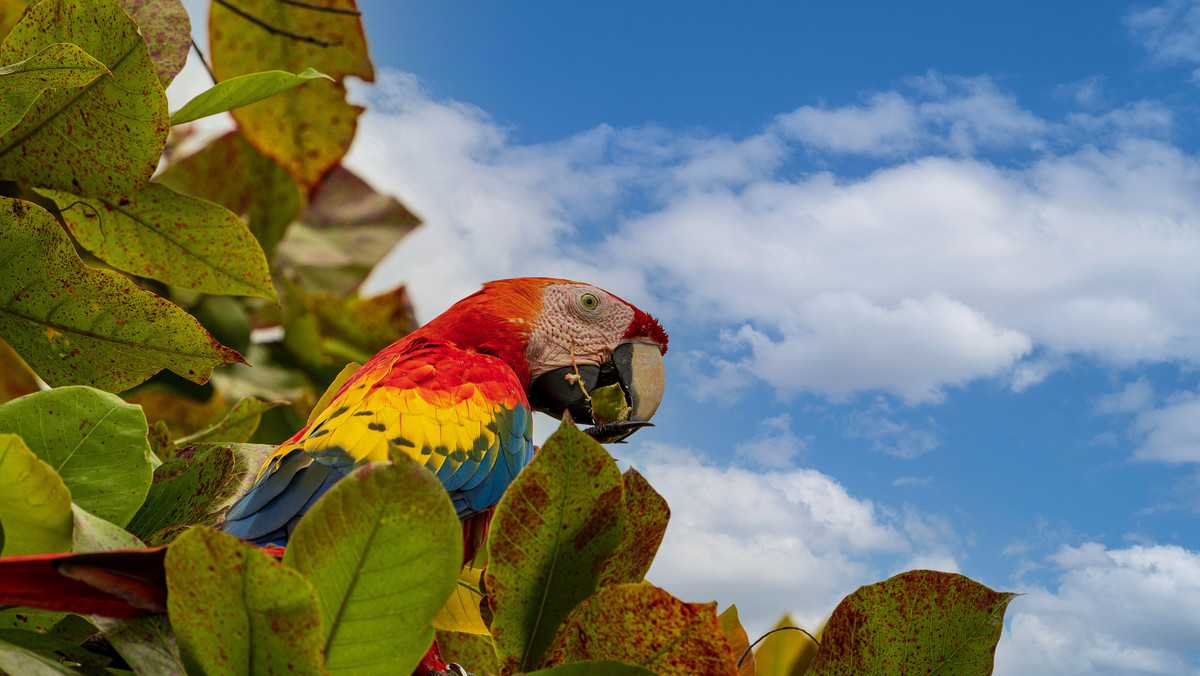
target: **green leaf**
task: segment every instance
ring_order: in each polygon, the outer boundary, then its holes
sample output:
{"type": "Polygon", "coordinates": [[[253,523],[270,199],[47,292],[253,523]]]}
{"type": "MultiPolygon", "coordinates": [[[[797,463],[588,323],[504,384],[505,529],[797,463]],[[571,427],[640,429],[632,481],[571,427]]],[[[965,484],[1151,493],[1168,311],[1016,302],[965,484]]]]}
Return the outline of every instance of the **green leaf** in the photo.
{"type": "Polygon", "coordinates": [[[600,581],[602,586],[643,581],[664,536],[671,512],[666,502],[635,469],[629,468],[623,475],[626,526],[624,536],[620,544],[606,562],[600,581]]]}
{"type": "Polygon", "coordinates": [[[739,619],[736,605],[731,605],[718,615],[718,620],[735,660],[739,676],[756,676],[755,655],[749,651],[750,645],[748,636],[739,619]]]}
{"type": "Polygon", "coordinates": [[[185,7],[180,0],[120,0],[122,6],[139,27],[139,32],[147,44],[148,51],[163,87],[167,86],[182,69],[191,46],[191,23],[185,7]]]}
{"type": "Polygon", "coordinates": [[[264,412],[287,403],[283,401],[265,401],[252,397],[245,397],[240,400],[219,420],[205,428],[176,442],[180,446],[190,444],[210,442],[224,442],[241,443],[249,439],[258,427],[264,412]]]}
{"type": "Polygon", "coordinates": [[[138,28],[115,0],[46,0],[31,8],[0,46],[0,62],[13,63],[31,57],[53,43],[74,43],[105,65],[112,72],[112,78],[98,78],[81,88],[47,90],[39,97],[19,123],[0,137],[0,176],[6,179],[91,196],[117,197],[135,192],[155,172],[169,128],[165,94],[138,28]]]}
{"type": "Polygon", "coordinates": [[[226,534],[203,528],[194,528],[179,536],[167,551],[165,566],[168,591],[168,609],[184,663],[189,673],[228,674],[266,674],[273,673],[322,674],[320,616],[313,590],[301,575],[258,549],[226,534]]]}
{"type": "Polygon", "coordinates": [[[19,607],[0,611],[0,628],[24,629],[48,634],[72,642],[79,643],[95,633],[98,629],[82,616],[62,612],[46,611],[31,608],[19,607]]]}
{"type": "Polygon", "coordinates": [[[543,666],[590,660],[611,660],[643,666],[662,676],[690,676],[696,674],[737,676],[735,661],[717,618],[715,603],[701,604],[684,603],[654,585],[638,583],[603,587],[573,610],[558,629],[555,640],[542,661],[543,666]]]}
{"type": "Polygon", "coordinates": [[[612,458],[600,445],[566,421],[541,448],[501,498],[493,518],[488,542],[489,562],[485,578],[493,615],[491,629],[498,657],[505,673],[534,668],[553,639],[556,629],[568,612],[597,588],[603,563],[620,543],[626,525],[621,476],[612,458]]]}
{"type": "MultiPolygon", "coordinates": [[[[355,76],[369,82],[375,77],[367,51],[361,18],[351,13],[302,11],[275,0],[240,0],[236,8],[278,28],[325,42],[324,46],[266,32],[226,6],[214,3],[210,9],[209,32],[213,71],[219,82],[250,73],[272,70],[298,72],[315,63],[334,80],[291,89],[254,104],[236,109],[232,113],[243,134],[260,152],[270,157],[308,188],[312,188],[344,156],[354,136],[357,118],[363,109],[345,102],[344,77],[355,76]]],[[[354,0],[335,0],[324,4],[333,9],[356,10],[354,0]]]]}
{"type": "Polygon", "coordinates": [[[150,486],[152,473],[146,421],[140,407],[126,403],[120,397],[87,387],[71,386],[34,393],[0,406],[0,432],[19,434],[31,450],[61,476],[75,503],[92,513],[119,526],[126,525],[145,499],[150,486]]]}
{"type": "Polygon", "coordinates": [[[822,634],[822,642],[810,669],[814,676],[872,673],[917,673],[959,676],[987,675],[992,673],[994,652],[1002,631],[1003,615],[1014,594],[996,592],[961,575],[924,570],[903,573],[876,584],[862,587],[838,604],[822,634]]]}
{"type": "Polygon", "coordinates": [[[0,641],[0,671],[10,674],[19,674],[23,676],[57,676],[61,675],[78,676],[76,672],[61,664],[56,660],[52,660],[29,649],[0,641]]]}
{"type": "Polygon", "coordinates": [[[149,542],[153,539],[155,544],[164,544],[183,531],[178,527],[194,525],[212,526],[217,524],[231,505],[253,484],[259,468],[275,448],[268,445],[223,443],[219,444],[195,444],[184,449],[154,471],[154,480],[145,503],[129,523],[129,531],[149,542]],[[154,539],[156,533],[167,537],[154,539]],[[175,529],[168,533],[161,533],[165,529],[175,529]]]}
{"type": "Polygon", "coordinates": [[[277,301],[266,259],[258,242],[236,214],[215,203],[178,193],[161,184],[150,183],[128,197],[117,199],[93,198],[88,200],[69,193],[50,190],[40,191],[59,205],[62,218],[81,245],[113,267],[130,274],[157,280],[176,287],[213,294],[257,296],[277,301]]]}
{"type": "Polygon", "coordinates": [[[142,382],[164,367],[196,383],[206,383],[214,367],[244,361],[239,354],[218,344],[187,312],[112,272],[87,268],[78,257],[64,232],[46,211],[28,202],[0,197],[0,274],[0,334],[50,385],[85,384],[112,391],[120,391],[142,382]]]}
{"type": "Polygon", "coordinates": [[[54,88],[73,88],[85,86],[101,75],[111,75],[107,67],[76,45],[67,43],[57,43],[46,46],[33,56],[18,62],[0,68],[0,135],[12,128],[44,90],[54,88]]]}
{"type": "Polygon", "coordinates": [[[186,676],[176,639],[168,616],[155,614],[126,620],[97,617],[96,621],[105,638],[137,674],[160,676],[186,676]]]}
{"type": "Polygon", "coordinates": [[[654,672],[639,666],[610,661],[587,661],[560,665],[527,673],[525,676],[657,676],[654,672]]]}
{"type": "Polygon", "coordinates": [[[0,434],[0,522],[4,523],[5,537],[3,555],[25,555],[68,551],[71,546],[73,521],[70,492],[50,466],[38,459],[19,436],[12,434],[0,434]]]}
{"type": "Polygon", "coordinates": [[[74,522],[72,552],[92,552],[143,547],[142,543],[137,537],[117,526],[92,514],[72,503],[74,522]]]}
{"type": "Polygon", "coordinates": [[[91,652],[77,644],[49,634],[34,631],[17,629],[0,629],[0,643],[22,647],[56,662],[64,657],[69,661],[88,667],[104,667],[112,660],[107,657],[91,652]]]}
{"type": "Polygon", "coordinates": [[[320,602],[326,666],[331,673],[364,674],[408,674],[428,649],[433,635],[431,619],[453,591],[461,558],[461,527],[449,498],[433,474],[401,453],[393,463],[375,463],[359,468],[329,489],[302,518],[291,537],[283,560],[305,575],[315,588],[320,602]]]}
{"type": "Polygon", "coordinates": [[[816,654],[818,647],[811,637],[798,630],[785,628],[798,626],[790,615],[785,614],[773,628],[783,630],[766,635],[758,645],[753,656],[756,666],[756,673],[760,676],[802,676],[806,674],[816,654]]]}
{"type": "Polygon", "coordinates": [[[211,142],[200,150],[171,165],[156,179],[180,192],[221,204],[242,217],[259,242],[267,257],[271,258],[277,244],[289,225],[301,212],[304,196],[297,182],[271,160],[258,152],[235,130],[211,142]]]}
{"type": "Polygon", "coordinates": [[[173,125],[177,125],[251,104],[305,83],[314,78],[324,78],[332,82],[333,78],[309,68],[298,74],[275,70],[238,76],[221,82],[195,97],[172,115],[169,122],[173,125]]]}

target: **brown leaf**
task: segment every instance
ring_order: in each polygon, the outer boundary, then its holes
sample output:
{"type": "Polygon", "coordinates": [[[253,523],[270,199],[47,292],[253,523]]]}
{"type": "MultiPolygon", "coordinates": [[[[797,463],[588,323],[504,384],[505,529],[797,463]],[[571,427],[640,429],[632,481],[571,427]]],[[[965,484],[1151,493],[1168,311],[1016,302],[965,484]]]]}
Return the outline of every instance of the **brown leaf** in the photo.
{"type": "Polygon", "coordinates": [[[623,474],[624,494],[626,513],[626,530],[621,543],[607,561],[600,582],[601,586],[642,581],[651,564],[665,534],[670,512],[666,502],[635,469],[630,468],[623,474]]]}
{"type": "Polygon", "coordinates": [[[749,650],[750,644],[747,634],[740,622],[736,605],[731,605],[718,615],[718,620],[736,661],[739,676],[755,676],[756,672],[755,661],[755,655],[749,650]]]}
{"type": "MultiPolygon", "coordinates": [[[[277,69],[295,73],[314,66],[337,82],[317,81],[231,112],[248,140],[262,153],[272,158],[302,184],[311,190],[347,151],[355,133],[357,118],[363,109],[346,103],[343,79],[350,75],[372,82],[375,74],[367,52],[362,23],[357,15],[312,9],[272,0],[238,0],[239,15],[219,2],[211,5],[209,32],[214,74],[220,80],[250,73],[277,69]],[[274,33],[245,18],[247,14],[291,36],[274,33]],[[313,40],[296,39],[299,35],[313,40]]],[[[322,4],[335,9],[355,10],[354,0],[328,0],[322,4]]]]}
{"type": "Polygon", "coordinates": [[[40,389],[36,375],[12,348],[4,341],[0,339],[0,404],[15,398],[36,392],[40,389]]]}
{"type": "Polygon", "coordinates": [[[547,667],[571,662],[611,660],[644,667],[662,676],[691,676],[695,674],[737,676],[735,660],[717,617],[715,603],[701,604],[686,603],[647,583],[616,585],[602,588],[575,608],[564,621],[540,666],[547,667]]]}

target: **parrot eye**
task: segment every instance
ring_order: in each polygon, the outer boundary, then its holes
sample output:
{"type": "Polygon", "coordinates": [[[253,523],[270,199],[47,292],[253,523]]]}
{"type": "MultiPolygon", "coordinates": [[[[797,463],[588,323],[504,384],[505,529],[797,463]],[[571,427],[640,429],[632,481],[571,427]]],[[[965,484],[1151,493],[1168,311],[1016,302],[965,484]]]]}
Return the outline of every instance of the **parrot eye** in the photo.
{"type": "Polygon", "coordinates": [[[595,295],[590,293],[586,293],[579,297],[579,303],[581,308],[587,311],[594,311],[599,305],[599,298],[595,295]]]}

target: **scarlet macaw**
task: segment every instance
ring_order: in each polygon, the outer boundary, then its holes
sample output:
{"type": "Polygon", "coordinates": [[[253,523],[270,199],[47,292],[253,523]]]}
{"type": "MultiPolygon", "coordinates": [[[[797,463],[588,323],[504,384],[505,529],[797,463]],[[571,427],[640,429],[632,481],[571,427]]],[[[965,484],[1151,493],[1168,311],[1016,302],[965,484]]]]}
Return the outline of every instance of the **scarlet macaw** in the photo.
{"type": "MultiPolygon", "coordinates": [[[[463,524],[465,564],[480,545],[493,508],[516,475],[533,456],[532,411],[539,410],[559,418],[567,410],[578,423],[600,423],[588,431],[603,442],[623,439],[652,418],[662,398],[667,335],[653,316],[594,286],[560,279],[518,278],[491,282],[411,334],[389,346],[356,371],[314,421],[276,449],[260,470],[256,484],[227,512],[225,531],[260,545],[286,546],[287,538],[303,514],[327,489],[361,463],[388,459],[389,448],[398,447],[433,472],[447,490],[463,524]],[[631,410],[618,420],[595,419],[587,392],[618,384],[631,410]]],[[[421,669],[445,669],[433,646],[421,669]]],[[[11,598],[0,583],[0,602],[31,603],[27,588],[19,598],[11,598]]],[[[91,605],[79,612],[103,612],[91,605]]]]}

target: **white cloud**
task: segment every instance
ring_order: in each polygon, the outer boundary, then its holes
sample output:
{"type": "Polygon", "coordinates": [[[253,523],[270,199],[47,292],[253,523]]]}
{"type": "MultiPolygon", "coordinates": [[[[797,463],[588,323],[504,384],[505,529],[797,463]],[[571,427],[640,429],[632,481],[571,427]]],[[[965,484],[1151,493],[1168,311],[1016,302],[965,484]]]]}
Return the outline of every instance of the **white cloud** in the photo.
{"type": "Polygon", "coordinates": [[[669,327],[683,323],[739,339],[740,352],[674,343],[690,354],[696,397],[727,401],[758,378],[785,394],[808,391],[839,399],[872,390],[890,392],[910,403],[939,401],[947,389],[981,378],[1009,377],[1015,392],[1034,385],[1075,355],[1122,367],[1152,361],[1200,361],[1200,230],[1200,161],[1163,141],[1145,137],[1133,121],[1113,122],[1124,109],[1090,113],[1092,145],[1073,146],[1057,132],[1087,124],[1037,121],[991,80],[930,74],[910,81],[908,101],[917,112],[923,151],[955,154],[891,160],[871,174],[853,177],[781,170],[809,149],[798,138],[831,150],[874,147],[882,154],[904,146],[909,123],[886,123],[901,106],[895,96],[869,96],[863,106],[787,115],[743,140],[653,127],[623,129],[600,127],[552,144],[521,145],[482,111],[462,103],[432,100],[413,77],[387,70],[369,93],[373,108],[363,119],[349,164],[411,204],[427,223],[399,245],[369,284],[376,288],[407,280],[421,316],[429,317],[489,278],[533,274],[589,279],[655,311],[669,327]],[[962,144],[1027,146],[1050,136],[1065,152],[1046,152],[1018,168],[1000,167],[960,153],[962,144]],[[703,379],[716,367],[728,380],[703,379]]]}
{"type": "Polygon", "coordinates": [[[748,463],[755,464],[768,468],[785,469],[793,466],[797,455],[808,447],[808,442],[795,436],[791,429],[791,419],[789,414],[785,413],[760,421],[757,434],[749,441],[736,445],[735,455],[748,463]]]}
{"type": "Polygon", "coordinates": [[[1153,60],[1162,65],[1200,63],[1200,6],[1192,0],[1170,0],[1162,4],[1130,12],[1125,18],[1125,23],[1133,39],[1144,46],[1153,60]]]}
{"type": "Polygon", "coordinates": [[[1134,455],[1135,459],[1173,463],[1200,462],[1200,397],[1194,393],[1186,392],[1177,394],[1168,400],[1163,407],[1141,412],[1137,417],[1131,431],[1140,442],[1134,455]]]}
{"type": "Polygon", "coordinates": [[[722,604],[735,603],[750,635],[760,635],[784,612],[791,612],[807,629],[819,626],[845,594],[917,562],[954,570],[957,538],[946,519],[907,508],[900,514],[853,496],[835,479],[811,469],[753,471],[745,468],[715,466],[690,449],[659,443],[634,444],[621,453],[666,499],[673,513],[664,542],[648,577],[681,598],[692,601],[720,600],[722,604]]]}
{"type": "Polygon", "coordinates": [[[1136,380],[1126,384],[1120,391],[1103,395],[1097,398],[1095,405],[1095,410],[1098,414],[1105,415],[1124,413],[1135,413],[1153,405],[1155,396],[1153,386],[1146,377],[1142,376],[1136,380]]]}
{"type": "Polygon", "coordinates": [[[922,136],[916,106],[896,92],[881,92],[870,95],[863,105],[828,109],[805,106],[780,116],[777,120],[781,130],[785,135],[813,147],[839,153],[852,153],[884,156],[910,153],[918,148],[922,136]]]}
{"type": "Polygon", "coordinates": [[[996,675],[1019,674],[1194,674],[1200,667],[1194,652],[1200,640],[1200,552],[1167,545],[1134,546],[1124,549],[1107,549],[1099,543],[1089,542],[1077,547],[1064,546],[1050,560],[1061,572],[1057,590],[1035,589],[1016,599],[1009,606],[1007,627],[996,652],[996,675]]]}
{"type": "MultiPolygon", "coordinates": [[[[906,423],[898,423],[888,419],[886,401],[877,400],[869,410],[854,410],[846,416],[845,436],[852,438],[864,438],[872,441],[872,450],[905,459],[915,458],[936,448],[940,442],[939,436],[934,429],[925,429],[915,428],[906,423]]],[[[935,423],[929,419],[930,427],[936,427],[935,423]]]]}

